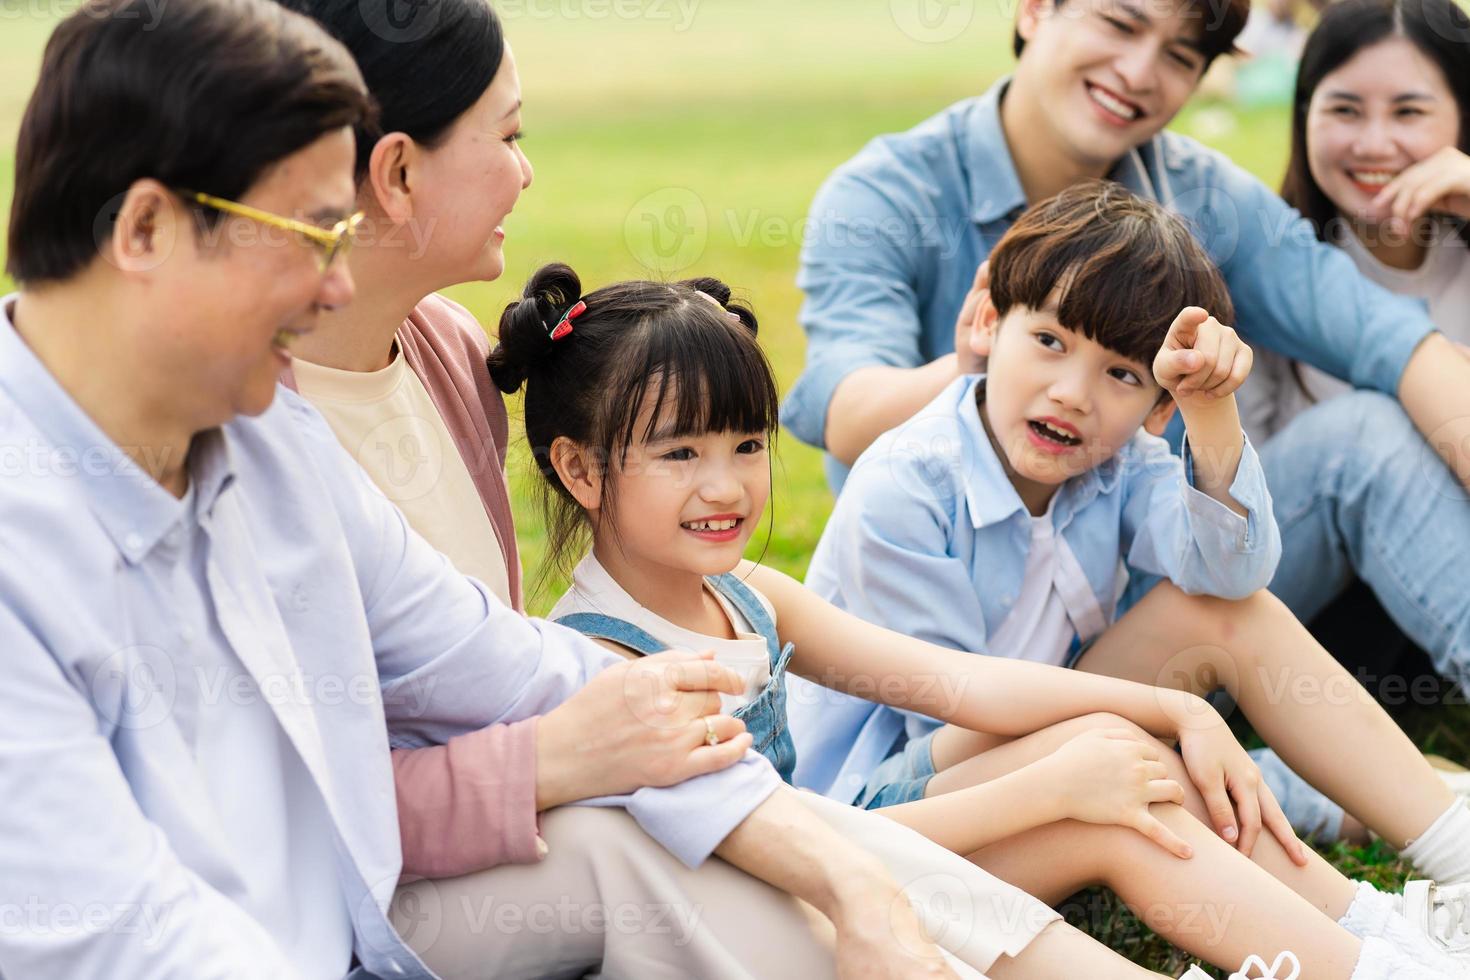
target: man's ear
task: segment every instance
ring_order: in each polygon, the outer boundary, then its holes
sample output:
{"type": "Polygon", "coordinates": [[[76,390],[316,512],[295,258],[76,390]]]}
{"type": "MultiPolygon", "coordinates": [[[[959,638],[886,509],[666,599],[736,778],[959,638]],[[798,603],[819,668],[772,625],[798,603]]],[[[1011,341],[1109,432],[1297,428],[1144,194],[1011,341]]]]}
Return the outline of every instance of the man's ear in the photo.
{"type": "Polygon", "coordinates": [[[411,137],[401,132],[392,132],[378,139],[370,155],[365,184],[381,212],[390,223],[401,224],[413,218],[412,187],[417,177],[415,171],[422,159],[418,146],[411,137]]]}
{"type": "Polygon", "coordinates": [[[1151,435],[1162,437],[1174,415],[1177,408],[1177,404],[1171,395],[1163,398],[1150,412],[1144,421],[1143,428],[1151,435]]]}
{"type": "Polygon", "coordinates": [[[124,273],[145,274],[153,271],[163,264],[182,240],[191,233],[192,219],[186,206],[180,205],[173,194],[161,183],[152,179],[141,179],[134,182],[125,193],[105,244],[105,253],[110,263],[124,273]]]}
{"type": "Polygon", "coordinates": [[[584,447],[565,437],[559,437],[554,440],[548,455],[551,464],[561,482],[585,511],[593,512],[600,509],[603,483],[603,471],[594,462],[584,447]]]}
{"type": "Polygon", "coordinates": [[[1033,39],[1040,25],[1055,9],[1054,0],[1020,0],[1015,27],[1017,33],[1023,41],[1028,42],[1033,39]]]}
{"type": "Polygon", "coordinates": [[[975,321],[975,327],[970,334],[970,348],[972,353],[980,357],[989,357],[992,352],[1000,316],[988,292],[982,297],[975,321]]]}

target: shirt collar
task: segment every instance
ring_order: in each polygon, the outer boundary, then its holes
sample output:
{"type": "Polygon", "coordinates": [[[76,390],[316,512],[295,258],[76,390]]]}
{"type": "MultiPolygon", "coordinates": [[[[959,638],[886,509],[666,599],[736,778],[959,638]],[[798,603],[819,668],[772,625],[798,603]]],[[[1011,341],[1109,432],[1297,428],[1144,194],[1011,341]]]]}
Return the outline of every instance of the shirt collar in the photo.
{"type": "Polygon", "coordinates": [[[971,383],[964,386],[956,412],[963,437],[965,454],[968,461],[963,478],[965,494],[973,525],[977,529],[1002,522],[1019,512],[1025,513],[1025,507],[998,457],[980,416],[976,393],[984,388],[986,376],[982,374],[974,377],[971,383]]]}
{"type": "MultiPolygon", "coordinates": [[[[1001,102],[1012,77],[1006,76],[998,81],[983,95],[968,105],[962,138],[967,150],[964,158],[969,171],[969,188],[972,220],[982,224],[1008,217],[1014,219],[1028,204],[1006,138],[1001,118],[1001,102]]],[[[1169,196],[1164,166],[1147,166],[1147,157],[1161,163],[1162,137],[1156,137],[1141,148],[1134,148],[1120,160],[1109,176],[1139,196],[1167,204],[1169,196]]]]}
{"type": "Polygon", "coordinates": [[[1027,204],[1002,126],[1000,111],[1002,97],[1011,80],[1009,76],[998,81],[980,98],[971,102],[968,108],[964,138],[966,148],[965,159],[969,172],[972,221],[983,224],[1019,213],[1027,204]]]}
{"type": "MultiPolygon", "coordinates": [[[[965,494],[973,525],[977,529],[1006,521],[1018,513],[1029,515],[997,454],[980,417],[976,393],[984,387],[986,376],[982,373],[963,389],[957,413],[969,462],[963,478],[965,494]]],[[[1074,515],[1103,493],[1112,493],[1117,487],[1125,467],[1122,457],[1131,451],[1126,445],[1120,452],[1096,467],[1062,485],[1051,508],[1054,526],[1059,530],[1064,529],[1074,515]]]]}
{"type": "MultiPolygon", "coordinates": [[[[95,424],[41,362],[15,329],[11,316],[16,293],[0,299],[0,387],[48,442],[34,462],[52,475],[75,478],[83,485],[90,510],[124,557],[134,565],[143,559],[173,527],[186,517],[185,506],[140,467],[95,424]]],[[[228,449],[220,429],[195,436],[188,461],[190,479],[196,483],[194,497],[201,510],[208,510],[232,479],[228,449]]]]}

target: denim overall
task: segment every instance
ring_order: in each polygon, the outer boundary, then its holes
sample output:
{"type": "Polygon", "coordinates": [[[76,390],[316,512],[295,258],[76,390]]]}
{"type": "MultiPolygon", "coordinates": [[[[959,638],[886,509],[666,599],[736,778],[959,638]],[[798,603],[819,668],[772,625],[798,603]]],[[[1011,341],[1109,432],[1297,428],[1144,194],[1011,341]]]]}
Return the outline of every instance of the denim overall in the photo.
{"type": "MultiPolygon", "coordinates": [[[[796,758],[795,747],[787,725],[785,675],[795,645],[781,646],[774,622],[754,592],[734,575],[729,573],[705,580],[745,617],[751,628],[765,638],[770,652],[770,680],[754,699],[734,712],[734,716],[742,720],[753,737],[753,748],[770,761],[784,781],[791,783],[796,758]]],[[[612,641],[641,655],[649,655],[667,650],[668,646],[638,627],[622,619],[595,613],[574,613],[558,619],[558,623],[592,638],[612,641]]]]}

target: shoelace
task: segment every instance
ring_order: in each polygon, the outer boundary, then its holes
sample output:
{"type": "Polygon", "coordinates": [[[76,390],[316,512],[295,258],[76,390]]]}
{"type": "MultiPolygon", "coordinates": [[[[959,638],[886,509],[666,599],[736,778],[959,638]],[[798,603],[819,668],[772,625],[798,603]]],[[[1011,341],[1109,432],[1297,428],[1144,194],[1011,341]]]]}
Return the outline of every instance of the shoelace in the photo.
{"type": "Polygon", "coordinates": [[[1276,957],[1275,961],[1268,966],[1262,958],[1253,954],[1247,957],[1239,972],[1231,975],[1230,980],[1297,980],[1301,971],[1300,963],[1295,954],[1289,951],[1284,951],[1276,957]],[[1250,973],[1254,968],[1262,971],[1260,978],[1253,978],[1250,973]],[[1290,973],[1283,975],[1279,973],[1284,964],[1289,965],[1290,973]]]}
{"type": "Polygon", "coordinates": [[[1470,899],[1463,894],[1452,897],[1441,897],[1436,893],[1432,911],[1435,921],[1431,923],[1435,932],[1448,949],[1455,952],[1470,950],[1470,899]],[[1439,921],[1441,917],[1437,914],[1441,909],[1448,913],[1442,929],[1439,921]]]}

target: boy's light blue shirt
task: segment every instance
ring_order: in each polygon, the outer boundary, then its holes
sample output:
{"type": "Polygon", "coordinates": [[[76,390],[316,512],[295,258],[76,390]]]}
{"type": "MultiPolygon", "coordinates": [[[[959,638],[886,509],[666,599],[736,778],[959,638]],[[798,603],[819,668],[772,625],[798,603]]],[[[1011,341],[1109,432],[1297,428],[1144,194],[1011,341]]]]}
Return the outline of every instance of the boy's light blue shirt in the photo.
{"type": "MultiPolygon", "coordinates": [[[[958,103],[905,133],[878,137],[831,175],[813,202],[797,280],[806,297],[799,317],[808,339],[805,368],[783,405],[782,420],[800,440],[822,448],[828,407],[839,381],[864,366],[917,367],[954,351],[954,324],[977,268],[1027,206],[999,117],[1006,78],[979,97],[958,103]]],[[[1248,340],[1355,384],[1392,395],[1415,348],[1435,328],[1421,302],[1393,295],[1365,278],[1343,250],[1318,242],[1309,224],[1260,181],[1222,155],[1178,134],[1164,132],[1123,158],[1110,176],[1141,196],[1159,201],[1187,220],[1224,275],[1236,307],[1238,328],[1248,340]]],[[[828,482],[839,489],[846,469],[828,457],[828,482]]]]}
{"type": "MultiPolygon", "coordinates": [[[[193,750],[199,739],[240,724],[230,698],[265,699],[282,734],[230,759],[240,787],[283,785],[282,744],[289,744],[311,777],[287,812],[327,814],[334,866],[353,926],[353,948],[318,950],[345,965],[354,952],[367,972],[382,977],[430,977],[384,914],[402,870],[390,748],[436,745],[487,725],[543,715],[620,658],[566,628],[520,616],[455,569],[408,526],[305,400],[280,387],[270,410],[195,437],[189,460],[192,509],[162,489],[104,434],[48,372],[13,328],[6,297],[0,303],[0,638],[6,670],[0,701],[0,856],[11,927],[0,929],[0,964],[15,977],[292,978],[302,976],[283,948],[234,898],[252,856],[224,832],[193,750]],[[202,691],[196,665],[235,657],[255,682],[248,690],[202,691]],[[191,538],[200,551],[179,554],[191,538]]],[[[595,802],[626,807],[645,829],[685,863],[696,864],[781,783],[765,759],[749,753],[736,767],[677,785],[595,802]]],[[[308,934],[297,944],[331,941],[308,934]]]]}
{"type": "MultiPolygon", "coordinates": [[[[982,653],[1025,589],[1052,585],[1023,581],[1031,538],[1029,514],[1005,472],[984,429],[975,399],[984,375],[958,378],[912,420],[880,437],[857,461],[815,552],[805,584],[836,605],[868,621],[949,648],[982,653]]],[[[1239,599],[1267,586],[1280,558],[1281,542],[1258,456],[1248,440],[1229,494],[1248,511],[1244,518],[1191,485],[1191,458],[1172,455],[1165,441],[1141,431],[1113,457],[1059,487],[1052,511],[1055,532],[1075,556],[1108,623],[1114,618],[1120,558],[1133,570],[1169,578],[1184,591],[1239,599]]],[[[796,784],[851,801],[906,725],[912,738],[938,727],[932,719],[864,701],[792,678],[789,709],[797,750],[796,784]]]]}

